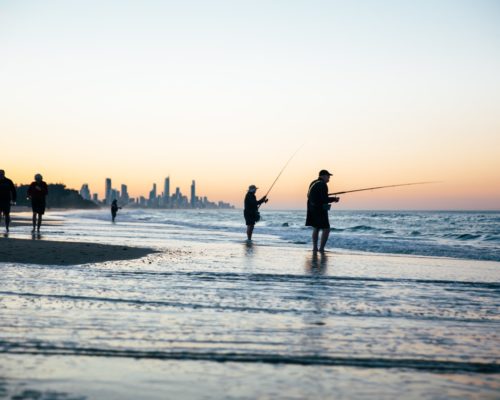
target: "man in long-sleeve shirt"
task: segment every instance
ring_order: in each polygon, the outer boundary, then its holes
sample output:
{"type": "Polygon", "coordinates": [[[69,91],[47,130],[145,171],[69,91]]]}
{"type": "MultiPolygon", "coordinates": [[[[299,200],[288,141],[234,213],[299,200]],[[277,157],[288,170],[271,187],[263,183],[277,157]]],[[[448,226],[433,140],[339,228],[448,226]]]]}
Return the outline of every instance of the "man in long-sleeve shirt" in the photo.
{"type": "Polygon", "coordinates": [[[260,221],[260,215],[258,211],[258,207],[263,203],[267,202],[268,200],[265,196],[259,200],[256,199],[256,191],[258,188],[254,185],[250,185],[244,201],[244,214],[245,220],[247,227],[247,239],[250,240],[252,239],[253,230],[256,222],[260,221]]]}
{"type": "Polygon", "coordinates": [[[41,174],[36,174],[34,178],[36,180],[31,183],[28,189],[27,194],[30,199],[31,198],[33,215],[32,219],[33,227],[32,233],[35,233],[35,226],[39,233],[42,222],[42,217],[45,211],[46,205],[46,197],[48,194],[48,187],[41,174]]]}
{"type": "Polygon", "coordinates": [[[313,245],[313,251],[318,251],[318,244],[319,230],[322,230],[321,240],[320,244],[319,251],[323,252],[330,233],[330,226],[328,214],[328,210],[330,209],[330,203],[339,201],[339,197],[330,197],[328,194],[328,183],[332,174],[325,170],[321,170],[319,173],[319,177],[310,184],[308,193],[306,225],[313,227],[312,237],[313,245]]]}
{"type": "Polygon", "coordinates": [[[17,199],[17,194],[16,189],[12,181],[5,177],[5,171],[0,169],[0,221],[3,213],[5,217],[6,231],[9,232],[10,218],[10,214],[11,204],[15,203],[17,199]]]}

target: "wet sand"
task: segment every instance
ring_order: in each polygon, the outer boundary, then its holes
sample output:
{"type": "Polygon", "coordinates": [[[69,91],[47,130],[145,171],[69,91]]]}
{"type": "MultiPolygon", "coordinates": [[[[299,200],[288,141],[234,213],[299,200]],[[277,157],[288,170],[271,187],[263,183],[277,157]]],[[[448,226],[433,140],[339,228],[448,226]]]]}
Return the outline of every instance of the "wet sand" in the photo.
{"type": "Polygon", "coordinates": [[[34,235],[32,239],[21,239],[5,237],[0,238],[0,262],[47,265],[72,265],[92,263],[97,263],[116,260],[127,260],[140,258],[155,252],[155,250],[148,248],[92,243],[41,240],[39,235],[34,235]]]}

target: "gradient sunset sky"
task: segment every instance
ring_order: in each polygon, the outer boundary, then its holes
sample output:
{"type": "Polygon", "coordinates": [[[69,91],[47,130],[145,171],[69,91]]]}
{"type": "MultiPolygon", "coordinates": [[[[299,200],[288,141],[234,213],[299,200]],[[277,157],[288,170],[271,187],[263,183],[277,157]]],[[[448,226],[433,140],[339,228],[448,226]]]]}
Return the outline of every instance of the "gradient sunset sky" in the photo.
{"type": "Polygon", "coordinates": [[[49,183],[61,182],[78,190],[84,182],[103,198],[105,177],[113,178],[113,187],[126,183],[132,196],[146,195],[155,181],[160,189],[166,176],[187,195],[192,178],[196,180],[199,194],[241,206],[248,184],[256,184],[263,195],[290,156],[304,143],[271,193],[269,208],[304,208],[308,184],[323,167],[334,173],[329,189],[336,191],[433,179],[443,183],[344,195],[338,209],[500,209],[500,2],[483,0],[381,1],[92,1],[0,1],[0,131],[2,147],[0,166],[16,184],[29,183],[38,171],[49,183]]]}

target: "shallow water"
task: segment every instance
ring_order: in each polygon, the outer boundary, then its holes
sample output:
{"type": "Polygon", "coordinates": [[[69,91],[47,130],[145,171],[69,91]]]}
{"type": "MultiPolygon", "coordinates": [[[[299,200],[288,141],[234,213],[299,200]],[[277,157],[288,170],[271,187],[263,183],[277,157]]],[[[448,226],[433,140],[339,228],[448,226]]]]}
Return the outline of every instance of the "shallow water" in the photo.
{"type": "MultiPolygon", "coordinates": [[[[500,212],[488,211],[477,212],[439,211],[336,211],[330,213],[332,232],[330,247],[337,249],[374,252],[388,254],[405,254],[483,260],[500,261],[500,212]]],[[[142,232],[142,223],[148,223],[151,230],[153,224],[162,233],[167,233],[181,239],[198,240],[203,242],[220,241],[239,241],[242,236],[242,210],[152,210],[130,209],[119,214],[119,222],[134,225],[142,232]]],[[[274,245],[287,246],[309,249],[310,243],[311,229],[304,226],[305,211],[278,211],[262,210],[262,221],[256,225],[256,234],[260,235],[259,242],[274,245]]],[[[108,212],[77,212],[71,214],[80,220],[109,222],[108,212]]],[[[129,231],[123,234],[128,237],[129,231]]]]}
{"type": "MultiPolygon", "coordinates": [[[[452,258],[418,257],[350,251],[335,247],[336,237],[332,236],[333,252],[314,256],[306,246],[256,227],[254,244],[241,240],[244,227],[234,224],[234,231],[220,228],[218,213],[200,213],[201,217],[188,219],[186,211],[168,213],[132,210],[114,225],[107,221],[107,213],[62,213],[64,224],[45,228],[42,240],[60,239],[151,246],[164,252],[138,260],[78,265],[72,267],[2,264],[2,283],[0,287],[0,396],[26,398],[166,398],[400,398],[403,390],[406,398],[497,398],[500,387],[499,342],[500,262],[452,258]],[[200,229],[193,224],[201,219],[200,229]]],[[[26,236],[21,227],[11,233],[12,238],[26,236]]]]}

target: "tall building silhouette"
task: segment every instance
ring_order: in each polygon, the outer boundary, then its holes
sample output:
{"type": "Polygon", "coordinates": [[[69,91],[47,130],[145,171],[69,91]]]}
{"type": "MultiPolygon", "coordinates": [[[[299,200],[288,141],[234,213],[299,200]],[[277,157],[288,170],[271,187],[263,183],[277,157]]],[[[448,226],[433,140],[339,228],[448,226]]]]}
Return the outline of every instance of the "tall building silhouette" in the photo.
{"type": "Polygon", "coordinates": [[[155,200],[157,196],[157,188],[156,183],[153,183],[153,187],[149,194],[149,200],[155,200]]]}
{"type": "Polygon", "coordinates": [[[106,204],[110,205],[112,200],[111,198],[112,196],[112,182],[110,178],[106,178],[105,183],[105,200],[106,204]]]}
{"type": "Polygon", "coordinates": [[[195,180],[192,180],[191,191],[191,197],[190,204],[191,202],[191,207],[196,207],[196,187],[195,180]]]}
{"type": "Polygon", "coordinates": [[[86,184],[83,184],[80,190],[80,194],[82,197],[82,198],[87,200],[91,200],[91,195],[90,190],[88,184],[84,183],[86,184]]]}
{"type": "Polygon", "coordinates": [[[121,201],[125,203],[128,203],[129,199],[128,189],[127,185],[123,184],[121,186],[121,201]]]}
{"type": "Polygon", "coordinates": [[[164,191],[163,193],[164,199],[168,201],[168,200],[170,196],[170,178],[168,177],[166,177],[164,183],[164,191]]]}

